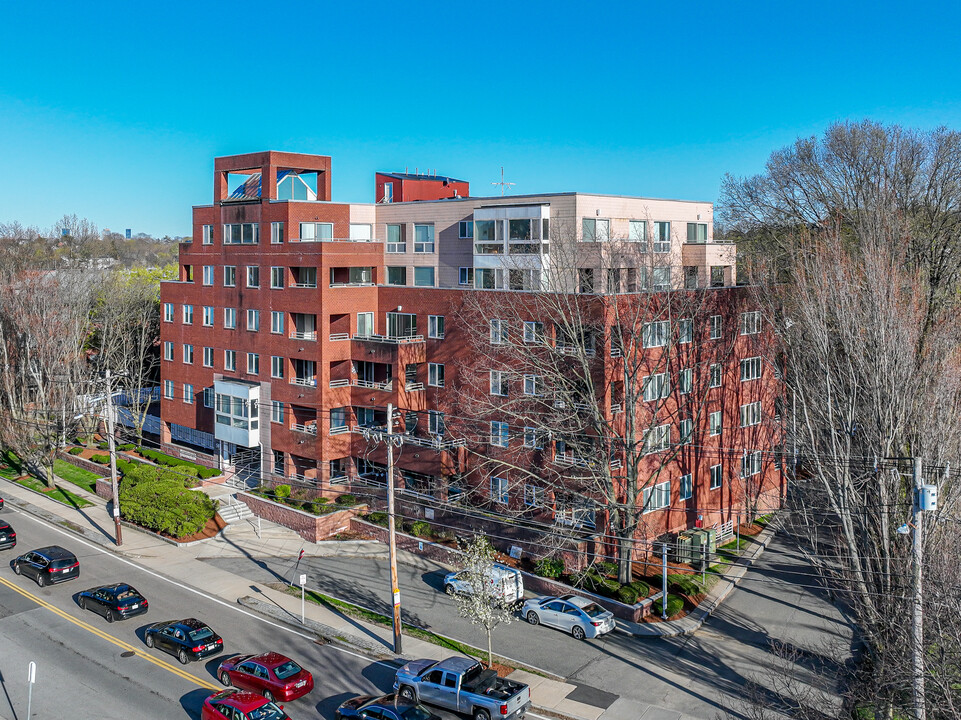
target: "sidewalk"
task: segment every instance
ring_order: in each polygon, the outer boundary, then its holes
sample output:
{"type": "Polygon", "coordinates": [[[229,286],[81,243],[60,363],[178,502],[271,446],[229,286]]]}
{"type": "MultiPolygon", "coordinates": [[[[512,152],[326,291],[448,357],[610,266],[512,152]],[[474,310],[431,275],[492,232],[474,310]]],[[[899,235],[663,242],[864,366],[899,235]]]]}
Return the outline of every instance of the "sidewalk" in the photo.
{"type": "MultiPolygon", "coordinates": [[[[392,629],[367,623],[315,604],[307,605],[305,626],[300,623],[300,599],[213,566],[199,558],[230,556],[296,558],[302,548],[307,556],[330,555],[333,543],[309,544],[292,531],[265,521],[257,528],[248,521],[229,526],[215,539],[181,546],[129,526],[123,527],[123,545],[118,549],[113,542],[113,523],[103,499],[67,483],[71,491],[95,504],[82,510],[66,506],[11,482],[0,483],[0,494],[11,505],[78,534],[88,540],[127,557],[162,575],[299,628],[307,627],[325,640],[359,650],[375,658],[397,662],[418,658],[444,659],[451,651],[417,638],[405,636],[403,658],[392,654],[392,629]],[[203,577],[204,585],[201,589],[191,581],[203,577]]],[[[510,676],[530,685],[532,701],[536,713],[581,720],[695,720],[676,711],[614,696],[587,686],[570,684],[546,671],[536,674],[519,669],[510,676]]],[[[619,623],[621,630],[642,637],[668,636],[693,632],[734,587],[735,579],[722,578],[695,613],[679,621],[647,624],[619,623]]],[[[336,553],[381,556],[387,551],[377,542],[356,541],[337,544],[336,553]]],[[[740,578],[772,534],[765,529],[753,553],[741,557],[744,566],[735,571],[740,578]]],[[[416,564],[421,558],[412,554],[407,560],[416,564]]]]}

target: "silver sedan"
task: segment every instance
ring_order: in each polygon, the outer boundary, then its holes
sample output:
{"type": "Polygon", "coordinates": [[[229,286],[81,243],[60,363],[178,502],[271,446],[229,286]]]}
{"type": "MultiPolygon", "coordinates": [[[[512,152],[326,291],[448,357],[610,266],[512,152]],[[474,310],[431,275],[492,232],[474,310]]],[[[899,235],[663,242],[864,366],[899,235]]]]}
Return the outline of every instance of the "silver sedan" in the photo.
{"type": "Polygon", "coordinates": [[[566,595],[561,597],[543,596],[527,600],[521,610],[522,616],[532,625],[542,624],[568,632],[576,639],[593,638],[612,631],[615,627],[613,615],[610,611],[605,610],[590,600],[574,595],[566,595]]]}

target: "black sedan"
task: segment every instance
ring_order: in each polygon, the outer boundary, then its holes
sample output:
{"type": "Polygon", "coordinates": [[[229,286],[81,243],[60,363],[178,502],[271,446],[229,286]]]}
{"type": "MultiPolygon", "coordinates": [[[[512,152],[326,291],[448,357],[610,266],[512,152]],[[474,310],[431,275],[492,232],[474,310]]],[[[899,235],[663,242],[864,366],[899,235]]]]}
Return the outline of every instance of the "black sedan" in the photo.
{"type": "Polygon", "coordinates": [[[391,694],[379,697],[369,696],[361,696],[344,702],[336,711],[336,717],[340,720],[351,718],[376,717],[385,720],[441,720],[441,718],[422,705],[410,702],[391,694]]]}
{"type": "Polygon", "coordinates": [[[149,648],[157,647],[174,656],[183,664],[223,652],[223,640],[210,627],[194,618],[157,623],[148,627],[145,634],[145,643],[149,648]]]}
{"type": "Polygon", "coordinates": [[[0,522],[0,549],[9,549],[16,546],[16,533],[8,523],[4,522],[0,522]]]}
{"type": "Polygon", "coordinates": [[[123,583],[92,588],[83,591],[78,594],[77,601],[81,609],[88,609],[105,617],[108,623],[146,613],[148,609],[148,601],[133,586],[123,583]]]}
{"type": "Polygon", "coordinates": [[[80,573],[80,566],[77,557],[69,551],[59,546],[49,546],[31,551],[16,558],[12,563],[14,572],[18,575],[25,575],[34,579],[39,587],[49,584],[59,583],[79,577],[80,573]]]}

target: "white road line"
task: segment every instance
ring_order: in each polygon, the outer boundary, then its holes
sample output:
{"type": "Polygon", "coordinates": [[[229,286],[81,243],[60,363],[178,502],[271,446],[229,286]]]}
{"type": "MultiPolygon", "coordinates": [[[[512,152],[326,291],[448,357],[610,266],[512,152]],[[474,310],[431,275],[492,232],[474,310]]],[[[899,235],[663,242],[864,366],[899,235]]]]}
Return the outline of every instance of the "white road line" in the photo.
{"type": "MultiPolygon", "coordinates": [[[[87,547],[115,558],[120,561],[159,579],[212,601],[273,627],[290,633],[311,641],[315,641],[315,636],[307,634],[274,622],[206,592],[176,582],[172,579],[136,563],[121,555],[89,542],[78,536],[14,506],[8,505],[11,509],[32,520],[46,525],[51,529],[87,547]]],[[[372,660],[367,656],[330,643],[327,647],[364,660],[372,660]]],[[[391,667],[396,667],[393,663],[381,660],[373,660],[371,664],[382,664],[391,667]]]]}

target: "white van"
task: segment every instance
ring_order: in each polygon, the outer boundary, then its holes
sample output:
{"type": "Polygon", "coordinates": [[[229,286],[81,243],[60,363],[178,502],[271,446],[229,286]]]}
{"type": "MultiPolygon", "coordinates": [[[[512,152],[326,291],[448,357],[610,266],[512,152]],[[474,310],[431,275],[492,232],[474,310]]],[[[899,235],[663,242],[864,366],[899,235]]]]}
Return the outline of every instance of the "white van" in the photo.
{"type": "MultiPolygon", "coordinates": [[[[497,587],[497,595],[507,602],[514,602],[522,600],[524,596],[523,576],[519,570],[496,563],[493,567],[489,582],[497,587]]],[[[448,573],[445,578],[444,587],[446,593],[451,595],[456,593],[467,594],[472,592],[471,585],[464,576],[466,571],[448,573]]]]}

